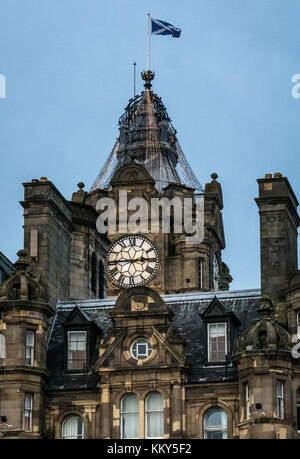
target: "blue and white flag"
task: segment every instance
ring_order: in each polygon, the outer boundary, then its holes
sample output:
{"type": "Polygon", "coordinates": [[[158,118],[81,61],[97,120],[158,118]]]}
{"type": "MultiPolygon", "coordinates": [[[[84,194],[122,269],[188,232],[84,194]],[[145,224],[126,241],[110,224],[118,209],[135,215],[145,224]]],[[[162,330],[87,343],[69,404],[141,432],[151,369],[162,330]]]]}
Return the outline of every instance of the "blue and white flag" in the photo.
{"type": "Polygon", "coordinates": [[[151,18],[151,34],[158,35],[172,35],[174,39],[175,38],[179,38],[181,33],[181,29],[175,27],[171,24],[161,20],[157,19],[151,18]]]}

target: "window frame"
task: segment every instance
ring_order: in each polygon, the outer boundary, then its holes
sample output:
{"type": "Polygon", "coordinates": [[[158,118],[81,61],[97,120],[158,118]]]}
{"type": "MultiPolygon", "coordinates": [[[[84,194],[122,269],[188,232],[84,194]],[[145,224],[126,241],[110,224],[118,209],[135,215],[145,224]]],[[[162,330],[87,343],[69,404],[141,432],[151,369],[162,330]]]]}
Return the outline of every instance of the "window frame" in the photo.
{"type": "Polygon", "coordinates": [[[284,400],[284,381],[278,380],[277,379],[276,386],[276,415],[278,419],[283,420],[285,419],[284,400]],[[278,388],[280,384],[281,389],[281,393],[282,394],[278,395],[278,388]]]}
{"type": "Polygon", "coordinates": [[[245,382],[247,383],[244,383],[244,398],[245,416],[245,421],[251,420],[250,419],[250,397],[249,386],[249,382],[245,382]]]}
{"type": "Polygon", "coordinates": [[[95,252],[93,252],[91,256],[91,280],[90,282],[91,290],[96,297],[97,289],[97,256],[95,252]]]}
{"type": "Polygon", "coordinates": [[[120,407],[120,439],[128,440],[133,439],[140,439],[140,402],[139,398],[135,393],[131,392],[124,395],[121,400],[120,407]],[[137,424],[138,436],[136,437],[127,438],[123,437],[123,416],[127,414],[131,414],[136,412],[137,416],[137,424]],[[124,401],[128,395],[132,395],[136,397],[138,404],[138,410],[136,411],[130,411],[124,412],[123,407],[123,406],[124,401]]]}
{"type": "Polygon", "coordinates": [[[61,425],[61,438],[64,440],[76,439],[74,438],[69,438],[71,437],[65,438],[64,432],[64,429],[65,423],[73,417],[79,419],[81,419],[82,425],[82,433],[80,437],[79,438],[78,434],[76,440],[85,438],[85,425],[83,417],[81,415],[74,413],[75,414],[70,414],[64,418],[64,419],[61,425]]]}
{"type": "Polygon", "coordinates": [[[31,329],[26,329],[25,336],[25,365],[28,366],[32,366],[34,365],[35,353],[35,331],[31,329]],[[31,333],[33,338],[33,344],[31,345],[27,343],[27,338],[29,333],[31,333]],[[27,351],[29,348],[30,356],[30,363],[27,362],[27,351]]]}
{"type": "Polygon", "coordinates": [[[153,392],[148,393],[144,401],[144,405],[145,433],[145,439],[163,439],[165,434],[165,400],[163,396],[160,392],[156,391],[151,391],[153,392]],[[163,435],[158,437],[154,437],[148,436],[148,418],[147,414],[150,413],[154,413],[152,412],[157,412],[162,413],[163,421],[163,435]],[[163,406],[162,410],[151,410],[147,409],[147,401],[150,396],[155,393],[159,394],[162,400],[163,406]]]}
{"type": "Polygon", "coordinates": [[[130,348],[130,354],[132,358],[138,361],[139,360],[145,361],[145,360],[149,358],[153,351],[153,346],[149,339],[145,337],[141,337],[136,339],[131,343],[130,348]],[[143,340],[146,341],[147,353],[148,354],[142,354],[146,356],[142,358],[139,357],[138,350],[138,342],[143,340]],[[137,344],[136,357],[134,356],[133,351],[133,347],[137,344]],[[150,348],[150,353],[149,351],[150,348]]]}
{"type": "MultiPolygon", "coordinates": [[[[88,371],[89,362],[88,359],[88,332],[87,330],[79,329],[74,329],[70,330],[67,330],[67,334],[66,359],[66,368],[67,372],[76,373],[84,373],[88,371]],[[69,368],[69,343],[71,342],[69,338],[71,334],[78,334],[80,333],[85,335],[85,367],[83,368],[69,368]]],[[[78,360],[82,360],[80,359],[76,359],[76,361],[78,360]]],[[[76,351],[78,352],[78,348],[76,351]]]]}
{"type": "Polygon", "coordinates": [[[0,359],[6,359],[6,335],[5,335],[2,333],[0,333],[0,359]]]}
{"type": "Polygon", "coordinates": [[[105,264],[101,257],[99,260],[98,267],[99,271],[98,276],[99,299],[104,299],[106,295],[106,275],[105,264]]]}
{"type": "Polygon", "coordinates": [[[23,423],[23,427],[25,432],[32,432],[33,422],[33,400],[34,396],[33,393],[25,392],[24,395],[24,404],[23,423]],[[26,408],[26,398],[29,397],[30,397],[30,409],[26,408]],[[28,430],[25,428],[26,424],[26,418],[28,417],[29,419],[29,430],[28,430]],[[29,416],[27,416],[26,415],[26,411],[29,412],[29,416]]]}
{"type": "Polygon", "coordinates": [[[227,322],[225,321],[221,321],[217,322],[208,322],[207,325],[207,362],[210,364],[224,364],[226,361],[226,357],[228,353],[228,347],[227,338],[228,340],[227,322]],[[225,339],[225,341],[224,360],[212,360],[210,357],[210,327],[217,325],[224,325],[225,327],[224,335],[225,339]]]}
{"type": "Polygon", "coordinates": [[[297,311],[296,316],[296,322],[297,336],[298,341],[300,338],[300,311],[297,311]]]}
{"type": "Polygon", "coordinates": [[[203,287],[203,258],[199,257],[197,259],[197,280],[198,288],[201,290],[203,287]]]}

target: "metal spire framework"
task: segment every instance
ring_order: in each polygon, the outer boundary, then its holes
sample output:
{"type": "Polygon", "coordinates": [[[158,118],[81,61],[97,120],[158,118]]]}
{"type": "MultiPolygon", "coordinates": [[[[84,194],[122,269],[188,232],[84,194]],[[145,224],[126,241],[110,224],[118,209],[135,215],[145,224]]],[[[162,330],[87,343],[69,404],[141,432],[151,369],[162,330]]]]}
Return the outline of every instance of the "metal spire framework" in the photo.
{"type": "Polygon", "coordinates": [[[161,193],[164,187],[171,183],[179,183],[195,189],[196,193],[203,193],[203,189],[192,170],[179,144],[176,133],[166,109],[161,100],[151,89],[151,83],[155,76],[154,72],[148,70],[142,73],[142,77],[145,82],[145,90],[140,94],[130,99],[124,113],[119,120],[120,135],[100,173],[92,186],[91,191],[101,188],[109,188],[111,179],[116,169],[130,161],[133,156],[135,161],[145,166],[147,170],[155,181],[157,190],[161,193]]]}

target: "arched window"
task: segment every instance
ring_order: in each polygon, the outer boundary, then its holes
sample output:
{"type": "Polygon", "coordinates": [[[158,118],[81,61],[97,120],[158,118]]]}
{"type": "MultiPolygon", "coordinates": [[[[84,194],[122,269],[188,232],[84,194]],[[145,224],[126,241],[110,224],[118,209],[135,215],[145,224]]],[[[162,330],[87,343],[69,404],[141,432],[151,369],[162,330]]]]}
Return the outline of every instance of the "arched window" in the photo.
{"type": "Polygon", "coordinates": [[[209,439],[227,439],[227,415],[220,407],[215,407],[208,410],[205,415],[204,420],[204,438],[209,439]]]}
{"type": "Polygon", "coordinates": [[[91,289],[96,295],[97,280],[96,282],[97,276],[97,258],[95,252],[93,252],[91,259],[91,289]]]}
{"type": "Polygon", "coordinates": [[[106,283],[105,269],[104,264],[102,260],[100,260],[99,265],[99,298],[101,299],[105,298],[105,281],[106,283]]]}
{"type": "Polygon", "coordinates": [[[81,417],[77,415],[72,415],[68,417],[63,421],[62,430],[62,435],[63,439],[83,439],[84,437],[84,425],[83,421],[81,417]]]}
{"type": "Polygon", "coordinates": [[[121,405],[121,437],[124,439],[130,439],[139,438],[139,401],[136,395],[132,394],[127,394],[123,399],[121,405]]]}
{"type": "Polygon", "coordinates": [[[146,399],[145,421],[146,425],[146,438],[164,438],[164,402],[163,398],[161,394],[157,392],[151,392],[146,399]]]}
{"type": "Polygon", "coordinates": [[[5,359],[6,357],[6,339],[4,335],[2,334],[0,334],[0,358],[1,358],[5,359]]]}

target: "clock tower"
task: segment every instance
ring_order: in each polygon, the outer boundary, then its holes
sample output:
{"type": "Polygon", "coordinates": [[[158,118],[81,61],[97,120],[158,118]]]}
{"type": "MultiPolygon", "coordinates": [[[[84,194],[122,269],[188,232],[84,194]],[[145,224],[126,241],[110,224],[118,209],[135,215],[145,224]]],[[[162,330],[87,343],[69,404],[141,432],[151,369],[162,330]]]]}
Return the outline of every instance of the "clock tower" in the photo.
{"type": "Polygon", "coordinates": [[[232,279],[227,266],[222,260],[221,252],[225,247],[225,242],[222,217],[223,202],[221,185],[217,180],[217,174],[211,174],[212,181],[203,188],[196,177],[181,148],[177,137],[177,133],[162,101],[151,89],[154,73],[149,71],[141,73],[145,84],[145,90],[129,102],[119,121],[119,137],[109,157],[91,189],[90,199],[98,210],[101,198],[110,198],[115,205],[116,225],[108,225],[107,235],[111,243],[106,260],[107,286],[107,296],[117,296],[121,290],[131,287],[147,285],[161,294],[217,290],[227,290],[232,279]],[[199,240],[190,240],[183,221],[185,213],[184,207],[189,200],[191,204],[191,223],[195,223],[197,212],[197,202],[202,201],[201,223],[203,227],[203,237],[199,240]]]}

